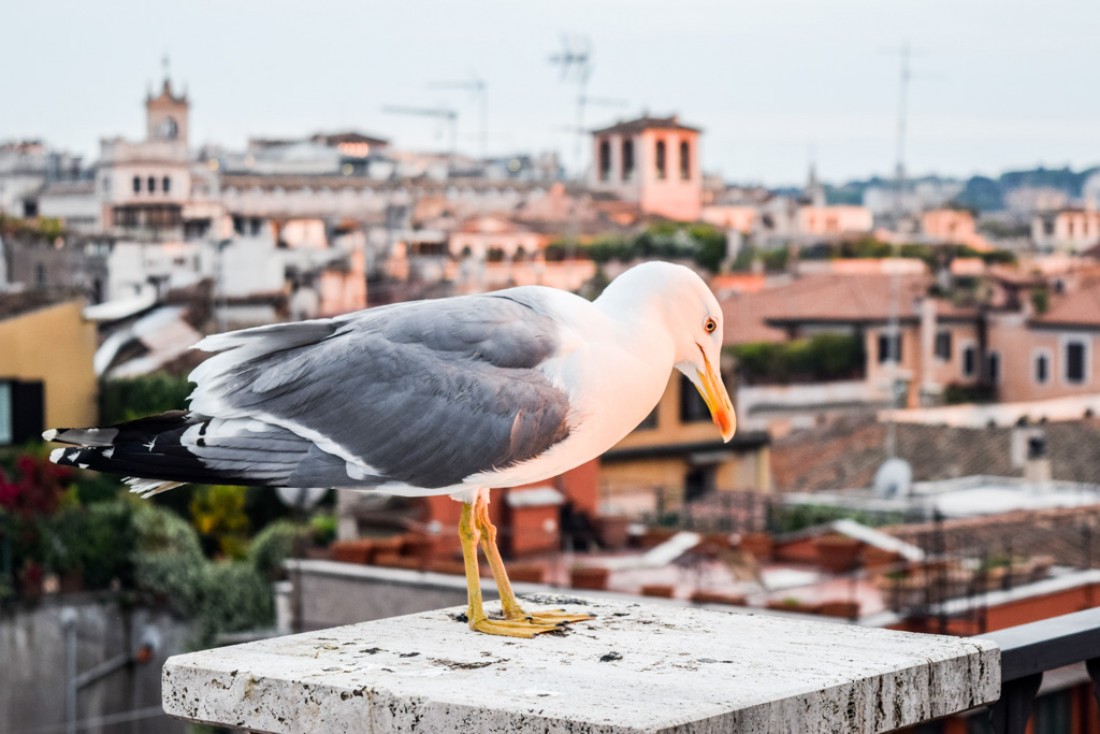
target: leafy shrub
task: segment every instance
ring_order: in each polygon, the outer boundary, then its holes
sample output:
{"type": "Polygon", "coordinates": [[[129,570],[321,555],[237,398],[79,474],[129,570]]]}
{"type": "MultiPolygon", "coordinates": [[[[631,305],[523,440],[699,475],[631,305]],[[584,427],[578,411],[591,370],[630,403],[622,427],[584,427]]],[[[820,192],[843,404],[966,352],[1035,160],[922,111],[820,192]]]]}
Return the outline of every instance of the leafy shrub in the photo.
{"type": "Polygon", "coordinates": [[[821,525],[841,519],[850,519],[870,527],[876,527],[898,523],[904,521],[904,515],[896,513],[871,512],[827,505],[799,504],[797,505],[772,505],[769,511],[768,524],[770,530],[781,533],[794,532],[807,528],[821,525]]]}
{"type": "Polygon", "coordinates": [[[318,546],[326,546],[332,543],[336,538],[338,527],[338,522],[336,516],[331,514],[320,514],[313,516],[310,520],[310,526],[313,543],[318,546]]]}
{"type": "Polygon", "coordinates": [[[996,402],[996,388],[988,385],[965,385],[954,383],[946,386],[943,395],[944,404],[950,405],[976,403],[980,404],[996,402]]]}
{"type": "Polygon", "coordinates": [[[193,489],[189,508],[193,523],[203,540],[216,552],[228,558],[243,559],[247,553],[247,537],[250,526],[250,520],[246,510],[247,494],[244,488],[221,485],[200,486],[193,489]]]}
{"type": "Polygon", "coordinates": [[[282,575],[283,562],[294,554],[294,546],[296,540],[302,543],[308,542],[309,530],[295,524],[288,520],[281,520],[270,524],[255,536],[249,550],[249,559],[256,572],[263,578],[276,579],[282,575]]]}
{"type": "Polygon", "coordinates": [[[151,504],[141,504],[134,515],[135,539],[133,553],[135,583],[137,587],[149,591],[162,598],[180,613],[188,615],[195,613],[203,594],[204,568],[207,562],[203,555],[197,534],[187,522],[174,513],[151,504]]]}
{"type": "Polygon", "coordinates": [[[201,632],[208,640],[220,632],[232,632],[270,626],[274,618],[273,598],[269,584],[257,574],[250,564],[238,561],[208,563],[203,570],[200,602],[195,615],[201,632]]]}
{"type": "Polygon", "coordinates": [[[76,505],[67,507],[44,524],[42,534],[44,549],[42,560],[46,568],[59,573],[80,572],[88,589],[106,589],[116,581],[124,588],[133,587],[133,565],[131,556],[134,542],[133,503],[125,499],[111,501],[98,502],[87,507],[76,505]]]}
{"type": "Polygon", "coordinates": [[[751,384],[786,384],[794,382],[812,382],[853,378],[861,375],[865,366],[865,353],[862,339],[858,335],[820,334],[807,339],[801,339],[784,342],[756,342],[733,346],[729,349],[736,358],[739,372],[744,380],[751,384]]]}

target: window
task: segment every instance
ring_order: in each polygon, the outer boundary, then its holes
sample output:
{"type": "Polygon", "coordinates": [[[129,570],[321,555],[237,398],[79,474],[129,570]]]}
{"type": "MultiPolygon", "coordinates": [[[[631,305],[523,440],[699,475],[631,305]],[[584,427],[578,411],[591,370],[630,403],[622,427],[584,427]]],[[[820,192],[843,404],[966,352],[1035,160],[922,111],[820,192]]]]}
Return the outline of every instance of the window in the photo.
{"type": "Polygon", "coordinates": [[[685,486],[684,501],[691,502],[716,492],[716,466],[704,466],[690,469],[685,476],[685,486]]]}
{"type": "Polygon", "coordinates": [[[964,377],[973,377],[975,373],[976,363],[976,348],[972,345],[967,345],[963,350],[963,359],[962,372],[964,377]]]}
{"type": "Polygon", "coordinates": [[[691,152],[691,147],[689,142],[685,140],[680,142],[679,149],[679,156],[680,174],[682,179],[687,180],[691,178],[691,162],[690,158],[691,152]]]}
{"type": "Polygon", "coordinates": [[[138,194],[141,190],[141,178],[138,176],[134,176],[132,182],[133,193],[138,194]]]}
{"type": "Polygon", "coordinates": [[[1049,355],[1044,351],[1036,353],[1034,360],[1034,380],[1036,384],[1043,385],[1047,384],[1049,380],[1050,362],[1049,355]]]}
{"type": "Polygon", "coordinates": [[[991,384],[998,384],[1000,376],[1000,355],[996,352],[990,352],[987,357],[987,373],[988,379],[991,384]]]}
{"type": "Polygon", "coordinates": [[[682,423],[702,422],[710,420],[710,413],[702,397],[691,381],[686,376],[680,375],[680,419],[682,423]]]}
{"type": "Polygon", "coordinates": [[[170,192],[171,184],[171,178],[165,175],[162,179],[162,191],[166,194],[170,192]]]}
{"type": "Polygon", "coordinates": [[[634,150],[633,141],[628,139],[623,141],[622,146],[622,180],[628,181],[633,179],[634,169],[634,150]]]}
{"type": "Polygon", "coordinates": [[[606,139],[602,139],[599,144],[598,153],[598,162],[599,180],[606,181],[610,179],[611,171],[611,146],[610,141],[606,139]]]}
{"type": "Polygon", "coordinates": [[[5,446],[10,445],[14,442],[13,429],[13,413],[12,384],[9,382],[0,382],[0,446],[5,446]]]}
{"type": "Polygon", "coordinates": [[[156,189],[156,180],[154,176],[149,176],[147,180],[147,189],[149,193],[155,193],[156,189]]]}
{"type": "Polygon", "coordinates": [[[936,357],[943,361],[947,362],[951,360],[952,352],[952,335],[950,331],[946,330],[941,330],[936,333],[934,352],[936,357]]]}
{"type": "Polygon", "coordinates": [[[1066,382],[1073,384],[1084,384],[1087,380],[1087,343],[1083,338],[1068,339],[1064,344],[1065,376],[1066,382]]]}
{"type": "Polygon", "coordinates": [[[889,361],[901,362],[901,341],[900,334],[896,334],[892,335],[884,333],[878,336],[878,363],[882,364],[889,361]]]}
{"type": "Polygon", "coordinates": [[[37,288],[44,288],[47,284],[47,273],[45,263],[40,262],[35,264],[35,284],[37,288]]]}
{"type": "Polygon", "coordinates": [[[655,406],[653,410],[649,414],[637,427],[639,429],[654,429],[658,427],[658,416],[659,406],[655,406]]]}
{"type": "Polygon", "coordinates": [[[656,177],[663,180],[667,177],[666,154],[666,144],[664,140],[659,140],[656,144],[655,158],[656,164],[656,177]]]}

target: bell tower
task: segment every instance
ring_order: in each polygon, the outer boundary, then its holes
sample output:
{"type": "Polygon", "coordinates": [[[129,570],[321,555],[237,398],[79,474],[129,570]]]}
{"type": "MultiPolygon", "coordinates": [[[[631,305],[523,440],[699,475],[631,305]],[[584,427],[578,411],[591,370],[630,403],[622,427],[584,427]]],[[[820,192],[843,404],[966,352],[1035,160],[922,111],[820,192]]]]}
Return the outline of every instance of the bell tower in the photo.
{"type": "Polygon", "coordinates": [[[150,93],[146,99],[147,123],[147,141],[159,141],[182,142],[185,146],[188,141],[189,102],[185,93],[178,96],[173,92],[168,72],[168,62],[166,57],[164,63],[165,72],[161,93],[155,97],[150,93]]]}

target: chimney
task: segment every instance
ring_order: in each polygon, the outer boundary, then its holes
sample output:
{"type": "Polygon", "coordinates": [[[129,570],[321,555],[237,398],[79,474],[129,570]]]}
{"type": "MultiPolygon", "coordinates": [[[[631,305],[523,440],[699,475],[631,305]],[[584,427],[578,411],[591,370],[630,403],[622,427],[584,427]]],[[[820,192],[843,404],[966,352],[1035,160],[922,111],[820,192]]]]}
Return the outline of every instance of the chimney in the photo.
{"type": "Polygon", "coordinates": [[[1027,457],[1024,469],[1024,479],[1030,484],[1038,488],[1046,488],[1051,481],[1051,463],[1047,455],[1045,434],[1036,432],[1027,438],[1027,457]]]}

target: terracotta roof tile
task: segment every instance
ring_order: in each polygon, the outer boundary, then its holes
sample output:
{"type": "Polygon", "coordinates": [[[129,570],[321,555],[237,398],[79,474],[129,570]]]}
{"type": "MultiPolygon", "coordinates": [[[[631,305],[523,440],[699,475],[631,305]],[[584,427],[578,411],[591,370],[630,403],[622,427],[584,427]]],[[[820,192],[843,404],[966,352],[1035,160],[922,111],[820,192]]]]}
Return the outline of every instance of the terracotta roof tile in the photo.
{"type": "MultiPolygon", "coordinates": [[[[788,284],[752,293],[733,293],[722,300],[726,327],[725,344],[736,344],[754,341],[779,341],[785,337],[781,325],[829,321],[850,322],[886,321],[890,316],[894,291],[892,275],[848,275],[826,274],[802,277],[788,284]]],[[[898,313],[903,318],[915,316],[913,304],[916,298],[927,293],[931,280],[927,275],[904,275],[898,277],[899,286],[898,313]]]]}
{"type": "Polygon", "coordinates": [[[1033,323],[1041,325],[1046,324],[1051,325],[1058,324],[1077,325],[1093,327],[1100,327],[1100,282],[1094,282],[1085,284],[1078,290],[1054,298],[1050,309],[1045,313],[1032,319],[1033,323]]]}
{"type": "MultiPolygon", "coordinates": [[[[885,459],[885,425],[866,419],[837,422],[825,429],[797,433],[774,443],[771,450],[773,478],[777,489],[793,491],[814,491],[869,487],[878,468],[885,459]]],[[[975,475],[1020,476],[1022,471],[1012,466],[1010,454],[1011,428],[964,428],[908,424],[897,424],[897,454],[911,463],[914,481],[933,481],[975,475]]],[[[1043,427],[1054,479],[1100,484],[1100,419],[1049,423],[1043,427]]]]}
{"type": "Polygon", "coordinates": [[[592,130],[593,134],[610,133],[638,133],[650,129],[675,129],[699,132],[700,128],[681,124],[677,115],[662,118],[645,115],[634,120],[622,121],[608,127],[592,130]]]}

